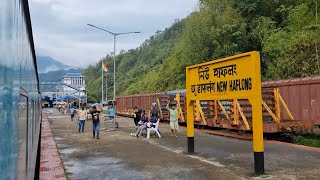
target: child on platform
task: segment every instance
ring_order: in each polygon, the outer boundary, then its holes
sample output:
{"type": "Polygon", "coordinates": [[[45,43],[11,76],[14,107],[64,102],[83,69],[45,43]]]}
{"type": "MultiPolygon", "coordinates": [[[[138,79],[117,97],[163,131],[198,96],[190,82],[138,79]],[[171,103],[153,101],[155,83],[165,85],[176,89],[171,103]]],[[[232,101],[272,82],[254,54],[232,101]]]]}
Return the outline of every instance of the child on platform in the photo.
{"type": "Polygon", "coordinates": [[[178,120],[178,110],[180,107],[178,103],[178,108],[176,104],[177,103],[171,103],[169,102],[166,107],[167,111],[168,110],[170,114],[170,126],[172,134],[170,135],[173,136],[178,137],[178,131],[179,127],[178,120]]]}

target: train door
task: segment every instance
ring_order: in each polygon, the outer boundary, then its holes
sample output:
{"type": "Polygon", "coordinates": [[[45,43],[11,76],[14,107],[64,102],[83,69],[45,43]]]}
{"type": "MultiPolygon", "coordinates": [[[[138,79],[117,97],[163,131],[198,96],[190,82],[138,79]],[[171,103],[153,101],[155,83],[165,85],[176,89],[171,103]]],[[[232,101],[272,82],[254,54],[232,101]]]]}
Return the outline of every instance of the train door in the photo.
{"type": "Polygon", "coordinates": [[[27,175],[28,154],[28,105],[28,98],[27,93],[21,93],[19,99],[19,111],[18,130],[18,175],[18,179],[26,179],[27,175]]]}

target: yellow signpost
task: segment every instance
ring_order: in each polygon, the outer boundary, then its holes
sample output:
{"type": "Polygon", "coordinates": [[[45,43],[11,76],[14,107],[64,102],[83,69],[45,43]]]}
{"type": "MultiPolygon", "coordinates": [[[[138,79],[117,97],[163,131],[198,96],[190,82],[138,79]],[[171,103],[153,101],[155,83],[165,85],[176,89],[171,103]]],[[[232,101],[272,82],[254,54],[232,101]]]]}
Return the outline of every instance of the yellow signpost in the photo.
{"type": "Polygon", "coordinates": [[[262,111],[261,79],[260,72],[260,57],[259,52],[254,51],[233,56],[187,67],[186,68],[186,89],[187,111],[187,126],[188,148],[188,152],[190,153],[194,152],[194,128],[193,103],[197,100],[216,100],[239,99],[247,99],[250,101],[252,108],[252,120],[253,142],[255,172],[258,174],[264,173],[264,153],[263,134],[262,111]]]}

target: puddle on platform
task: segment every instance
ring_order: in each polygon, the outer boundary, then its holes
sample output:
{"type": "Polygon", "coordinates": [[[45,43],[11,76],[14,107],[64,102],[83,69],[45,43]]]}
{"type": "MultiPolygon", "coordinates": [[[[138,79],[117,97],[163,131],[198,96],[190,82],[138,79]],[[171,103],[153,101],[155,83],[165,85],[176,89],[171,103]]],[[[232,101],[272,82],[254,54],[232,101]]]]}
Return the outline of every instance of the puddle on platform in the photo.
{"type": "Polygon", "coordinates": [[[56,137],[53,138],[58,141],[65,139],[64,138],[56,137]]]}
{"type": "Polygon", "coordinates": [[[75,148],[64,148],[66,149],[61,149],[58,151],[62,154],[71,154],[75,152],[79,152],[82,150],[75,148]]]}
{"type": "Polygon", "coordinates": [[[70,116],[66,116],[56,115],[48,115],[48,118],[52,120],[53,119],[57,120],[55,119],[60,120],[64,120],[64,118],[70,118],[70,116]]]}
{"type": "Polygon", "coordinates": [[[151,173],[141,172],[126,168],[121,159],[109,157],[94,156],[89,158],[78,160],[80,159],[71,159],[64,163],[65,168],[69,178],[72,179],[111,179],[124,180],[131,179],[129,180],[142,179],[152,179],[151,173]]]}

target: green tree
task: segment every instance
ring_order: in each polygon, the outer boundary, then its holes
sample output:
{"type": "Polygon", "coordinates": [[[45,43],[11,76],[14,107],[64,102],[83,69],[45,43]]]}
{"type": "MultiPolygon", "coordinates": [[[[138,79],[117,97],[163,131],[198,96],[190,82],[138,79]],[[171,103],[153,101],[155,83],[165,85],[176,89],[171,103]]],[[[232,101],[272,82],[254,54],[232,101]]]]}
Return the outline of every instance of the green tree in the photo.
{"type": "MultiPolygon", "coordinates": [[[[200,0],[198,9],[183,20],[177,20],[163,32],[158,31],[137,48],[126,51],[122,51],[117,55],[116,68],[117,94],[133,94],[159,92],[185,88],[185,67],[191,65],[225,57],[253,50],[261,52],[261,71],[263,80],[280,79],[309,76],[320,74],[319,52],[315,52],[317,46],[319,50],[320,38],[319,26],[315,24],[315,0],[200,0]]],[[[84,74],[86,78],[90,101],[99,101],[101,97],[101,63],[88,67],[84,74]]],[[[108,78],[109,96],[113,94],[113,55],[107,55],[102,59],[109,68],[108,78]]]]}

